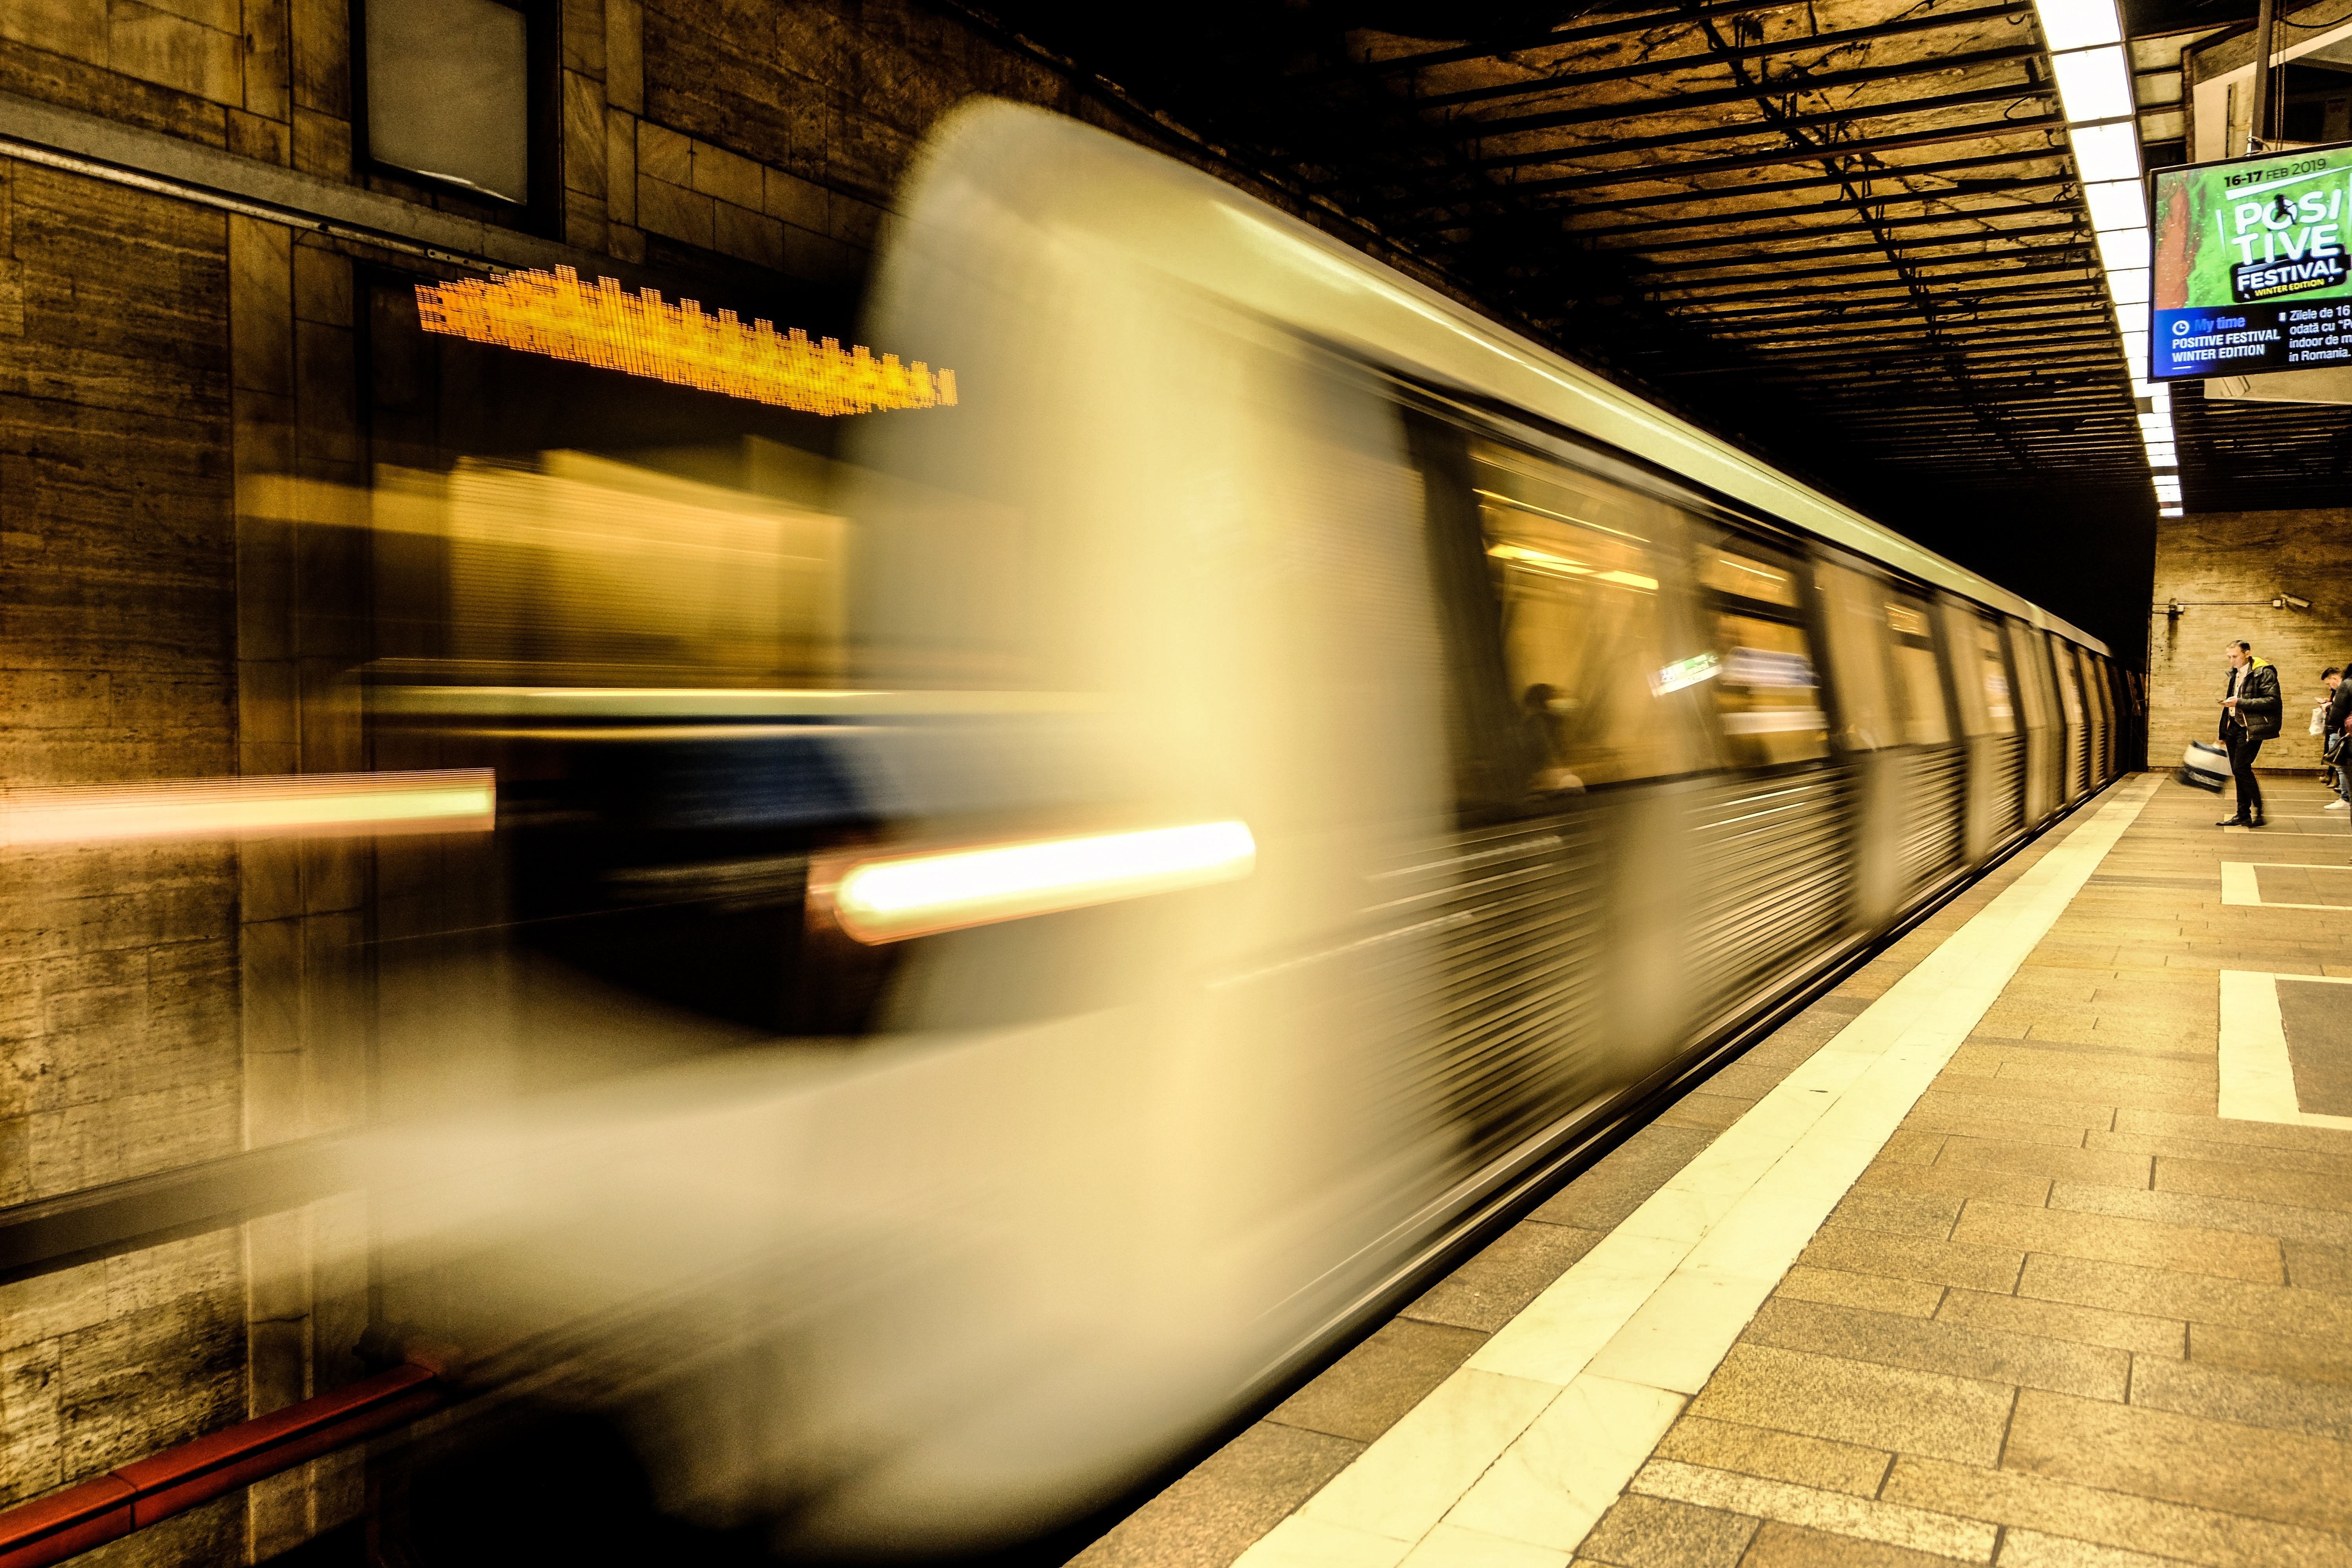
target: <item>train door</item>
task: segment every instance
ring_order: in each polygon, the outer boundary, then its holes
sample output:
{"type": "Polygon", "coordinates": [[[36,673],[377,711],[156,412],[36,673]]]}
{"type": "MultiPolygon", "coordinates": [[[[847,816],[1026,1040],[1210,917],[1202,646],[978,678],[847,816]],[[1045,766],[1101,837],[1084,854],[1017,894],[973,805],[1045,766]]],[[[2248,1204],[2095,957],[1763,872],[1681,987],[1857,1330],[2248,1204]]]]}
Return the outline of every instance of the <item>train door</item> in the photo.
{"type": "Polygon", "coordinates": [[[1942,601],[1940,616],[1953,668],[1952,692],[1969,748],[1968,809],[1964,852],[1969,864],[1977,864],[2021,830],[2024,793],[2025,740],[2020,730],[2009,666],[1997,626],[1989,616],[1955,597],[1942,601]]]}
{"type": "Polygon", "coordinates": [[[2083,767],[2083,787],[2085,794],[2098,786],[2105,777],[2105,759],[2109,728],[2101,698],[2097,657],[2081,647],[2066,643],[2075,687],[2079,692],[2088,734],[2083,767]]]}
{"type": "Polygon", "coordinates": [[[1900,858],[1904,903],[1907,906],[1959,868],[1963,858],[1968,800],[1969,745],[1955,725],[1947,670],[1950,656],[1939,658],[1930,605],[1926,596],[1901,585],[1886,586],[1884,615],[1895,674],[1891,690],[1896,705],[1903,749],[1901,787],[1906,811],[1900,858]]]}
{"type": "Polygon", "coordinates": [[[2058,714],[2063,724],[2063,766],[2059,798],[2067,803],[2078,799],[2088,790],[2090,737],[2089,720],[2071,644],[2051,633],[2033,634],[2046,650],[2043,663],[2054,669],[2058,714]]]}
{"type": "Polygon", "coordinates": [[[1690,857],[1684,952],[1702,1035],[1736,1017],[1743,1004],[1846,931],[1852,922],[1856,770],[1831,748],[1823,676],[1805,592],[1805,563],[1789,551],[1709,524],[1695,524],[1693,555],[1696,610],[1717,665],[1707,685],[1730,772],[1686,801],[1682,833],[1690,857]]]}
{"type": "Polygon", "coordinates": [[[1463,1137],[1461,1175],[1491,1166],[1606,1092],[1657,1067],[1686,1038],[1689,1011],[1676,969],[1681,871],[1669,781],[1702,774],[1716,764],[1700,707],[1706,694],[1672,672],[1694,668],[1692,633],[1675,601],[1683,522],[1675,509],[1630,488],[1418,413],[1407,427],[1426,497],[1433,572],[1443,610],[1458,826],[1447,842],[1377,877],[1380,905],[1428,932],[1433,973],[1400,978],[1394,1001],[1422,1040],[1418,1090],[1449,1110],[1463,1137]]]}
{"type": "Polygon", "coordinates": [[[2118,778],[2131,764],[2131,692],[2122,667],[2104,656],[2098,662],[2098,700],[2107,706],[2107,757],[2102,778],[2118,778]]]}
{"type": "Polygon", "coordinates": [[[2063,800],[2063,768],[2064,736],[2059,721],[2048,655],[2036,634],[2021,620],[2004,616],[2000,621],[2010,655],[2015,704],[2025,739],[2025,754],[2022,826],[2029,829],[2038,826],[2063,800]]]}
{"type": "Polygon", "coordinates": [[[1863,930],[1877,930],[1899,909],[1907,886],[1901,851],[1914,808],[1906,786],[1905,747],[1885,605],[1887,585],[1873,570],[1825,557],[1817,557],[1814,568],[1820,626],[1830,671],[1833,746],[1855,770],[1855,921],[1863,930]]]}
{"type": "Polygon", "coordinates": [[[2086,755],[2087,788],[2095,789],[2106,779],[2106,757],[2111,748],[2112,728],[2105,700],[2103,672],[2099,657],[2084,648],[2073,648],[2091,738],[2086,755]]]}

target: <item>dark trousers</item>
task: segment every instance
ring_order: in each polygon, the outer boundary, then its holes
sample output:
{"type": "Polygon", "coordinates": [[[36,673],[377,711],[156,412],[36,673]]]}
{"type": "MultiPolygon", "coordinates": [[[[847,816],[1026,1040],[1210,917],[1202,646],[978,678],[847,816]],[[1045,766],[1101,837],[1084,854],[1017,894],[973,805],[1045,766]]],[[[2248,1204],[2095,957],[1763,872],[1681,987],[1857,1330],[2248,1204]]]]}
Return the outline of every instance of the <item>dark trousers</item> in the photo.
{"type": "Polygon", "coordinates": [[[2263,805],[2260,785],[2254,773],[2254,764],[2263,741],[2246,739],[2242,731],[2231,728],[2225,731],[2223,738],[2236,787],[2237,815],[2244,817],[2262,812],[2263,805]]]}

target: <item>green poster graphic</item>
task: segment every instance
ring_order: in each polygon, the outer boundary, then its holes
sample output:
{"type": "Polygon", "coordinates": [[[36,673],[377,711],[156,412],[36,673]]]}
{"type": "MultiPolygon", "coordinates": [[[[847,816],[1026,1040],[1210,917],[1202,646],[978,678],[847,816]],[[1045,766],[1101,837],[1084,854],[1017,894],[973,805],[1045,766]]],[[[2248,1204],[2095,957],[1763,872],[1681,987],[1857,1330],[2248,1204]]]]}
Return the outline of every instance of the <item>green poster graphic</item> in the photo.
{"type": "Polygon", "coordinates": [[[2225,163],[2161,169],[2155,173],[2154,275],[2151,283],[2155,310],[2216,309],[2352,297],[2352,259],[2347,259],[2346,233],[2352,226],[2352,144],[2268,154],[2225,163]]]}

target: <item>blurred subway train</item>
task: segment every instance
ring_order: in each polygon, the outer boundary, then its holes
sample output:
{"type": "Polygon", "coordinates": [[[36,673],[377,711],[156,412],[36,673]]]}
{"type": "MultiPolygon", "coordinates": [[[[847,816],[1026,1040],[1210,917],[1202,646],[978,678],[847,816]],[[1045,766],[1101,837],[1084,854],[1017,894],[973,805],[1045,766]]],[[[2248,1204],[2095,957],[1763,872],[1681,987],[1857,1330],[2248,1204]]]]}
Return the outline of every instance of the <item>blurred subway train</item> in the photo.
{"type": "Polygon", "coordinates": [[[2130,763],[2139,692],[2102,645],[2026,602],[1236,190],[1067,119],[987,101],[949,118],[902,194],[866,306],[864,337],[955,367],[959,405],[858,417],[829,453],[752,441],[721,471],[656,453],[552,451],[383,472],[360,505],[380,596],[363,710],[379,765],[497,768],[497,834],[380,847],[374,931],[381,1122],[371,1142],[379,1319],[460,1351],[481,1401],[451,1431],[495,1432],[500,1408],[577,1411],[618,1434],[664,1515],[779,1551],[887,1557],[988,1550],[1083,1516],[1276,1391],[1628,1114],[2130,763]]]}

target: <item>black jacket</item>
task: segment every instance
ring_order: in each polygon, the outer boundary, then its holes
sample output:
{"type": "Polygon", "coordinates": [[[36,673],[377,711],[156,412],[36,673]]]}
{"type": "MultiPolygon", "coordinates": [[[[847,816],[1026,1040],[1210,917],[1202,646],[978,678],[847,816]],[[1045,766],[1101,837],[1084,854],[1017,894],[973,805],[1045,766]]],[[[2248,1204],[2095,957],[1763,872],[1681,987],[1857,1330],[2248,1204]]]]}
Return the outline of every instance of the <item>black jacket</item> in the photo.
{"type": "MultiPolygon", "coordinates": [[[[2264,741],[2281,733],[2282,704],[2275,666],[2256,657],[2246,668],[2240,684],[2236,710],[2223,710],[2219,734],[2225,741],[2230,737],[2233,723],[2242,723],[2242,738],[2253,741],[2264,741]]],[[[2229,696],[2228,685],[2225,680],[2223,697],[2229,696]]]]}
{"type": "Polygon", "coordinates": [[[2326,714],[2323,721],[2323,738],[2342,732],[2347,717],[2352,714],[2352,678],[2346,678],[2340,681],[2337,687],[2331,695],[2326,714]]]}

